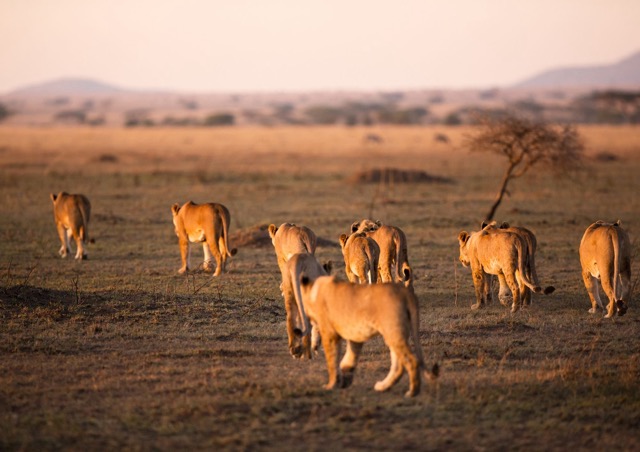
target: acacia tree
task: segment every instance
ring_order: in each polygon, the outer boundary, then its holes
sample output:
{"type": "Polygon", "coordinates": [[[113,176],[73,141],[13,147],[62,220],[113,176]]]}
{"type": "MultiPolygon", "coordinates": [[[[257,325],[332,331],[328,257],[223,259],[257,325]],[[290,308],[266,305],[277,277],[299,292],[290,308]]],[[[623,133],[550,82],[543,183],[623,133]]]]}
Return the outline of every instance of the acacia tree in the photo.
{"type": "Polygon", "coordinates": [[[486,217],[485,221],[491,221],[507,190],[510,181],[523,175],[534,165],[540,165],[554,172],[563,173],[579,168],[581,164],[584,147],[575,127],[569,125],[563,126],[552,126],[548,124],[510,115],[501,119],[483,118],[481,122],[481,127],[477,133],[467,137],[467,145],[473,151],[489,152],[504,156],[508,161],[497,196],[486,217]]]}

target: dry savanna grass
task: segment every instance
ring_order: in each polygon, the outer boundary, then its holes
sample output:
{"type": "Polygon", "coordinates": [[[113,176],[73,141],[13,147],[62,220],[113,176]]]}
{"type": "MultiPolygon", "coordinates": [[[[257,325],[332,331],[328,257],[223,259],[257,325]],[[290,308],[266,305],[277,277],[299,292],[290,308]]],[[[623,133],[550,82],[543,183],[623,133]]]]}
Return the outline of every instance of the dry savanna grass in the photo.
{"type": "MultiPolygon", "coordinates": [[[[626,315],[610,319],[588,314],[589,301],[581,279],[577,250],[584,229],[593,221],[621,219],[637,249],[640,219],[640,132],[633,127],[580,127],[587,149],[587,168],[582,173],[558,176],[538,170],[514,182],[496,217],[534,230],[538,238],[537,268],[542,283],[558,288],[551,296],[534,296],[533,305],[514,314],[496,302],[477,312],[469,308],[475,300],[470,272],[457,264],[457,234],[462,230],[476,230],[498,187],[503,164],[499,157],[467,152],[462,141],[467,128],[243,128],[213,129],[6,128],[0,128],[0,316],[0,448],[4,450],[231,449],[378,449],[459,450],[552,449],[638,450],[640,417],[640,309],[635,296],[626,315]],[[344,279],[341,252],[334,242],[353,222],[368,216],[399,226],[406,232],[420,306],[422,346],[428,362],[440,364],[441,374],[436,383],[424,383],[422,393],[414,399],[402,398],[408,384],[405,376],[389,393],[375,393],[372,385],[388,372],[389,354],[381,338],[366,344],[351,388],[325,392],[326,370],[323,354],[310,361],[294,361],[288,354],[278,267],[261,225],[289,221],[307,225],[326,240],[317,252],[320,260],[333,260],[335,274],[344,279]],[[241,246],[220,278],[198,271],[179,276],[180,257],[169,206],[188,201],[225,203],[232,215],[231,233],[241,246]],[[49,192],[86,193],[93,205],[88,261],[60,260],[49,192]],[[349,183],[352,174],[378,168],[419,171],[450,179],[452,183],[349,183]],[[372,132],[382,138],[379,142],[365,139],[372,132]],[[433,138],[446,133],[448,143],[433,138]]],[[[195,247],[191,263],[201,263],[202,251],[195,247]]]]}

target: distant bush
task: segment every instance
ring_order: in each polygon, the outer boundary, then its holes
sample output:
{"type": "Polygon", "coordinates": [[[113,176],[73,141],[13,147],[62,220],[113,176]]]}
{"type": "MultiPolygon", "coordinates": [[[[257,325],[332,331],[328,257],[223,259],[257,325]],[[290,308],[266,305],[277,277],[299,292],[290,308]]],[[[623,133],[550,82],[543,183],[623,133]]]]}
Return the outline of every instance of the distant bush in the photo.
{"type": "Polygon", "coordinates": [[[155,126],[155,122],[148,117],[149,112],[145,109],[136,109],[125,112],[125,127],[148,127],[155,126]]]}
{"type": "Polygon", "coordinates": [[[343,110],[339,108],[327,106],[314,106],[305,110],[305,114],[313,124],[325,125],[329,125],[338,123],[343,115],[343,110]]]}
{"type": "Polygon", "coordinates": [[[384,124],[403,125],[413,125],[420,124],[424,116],[428,115],[428,110],[421,107],[417,107],[413,108],[400,110],[394,109],[386,109],[379,112],[379,121],[384,124]]]}
{"type": "Polygon", "coordinates": [[[235,124],[235,116],[229,113],[215,113],[217,114],[212,114],[206,117],[204,121],[203,125],[208,126],[230,126],[235,124]]]}
{"type": "Polygon", "coordinates": [[[64,110],[66,111],[61,111],[57,113],[54,117],[55,120],[59,122],[68,123],[84,124],[87,120],[85,111],[81,110],[64,110]]]}
{"type": "Polygon", "coordinates": [[[128,118],[125,122],[125,126],[128,127],[151,127],[155,126],[155,122],[151,119],[149,118],[128,118]]]}
{"type": "Polygon", "coordinates": [[[458,114],[454,112],[450,113],[444,118],[443,123],[446,125],[454,126],[456,125],[460,125],[462,124],[462,120],[458,114]]]}
{"type": "Polygon", "coordinates": [[[4,104],[0,103],[0,122],[7,118],[10,114],[10,112],[9,110],[4,104]]]}
{"type": "Polygon", "coordinates": [[[199,121],[195,118],[191,117],[180,117],[166,116],[162,121],[162,125],[171,126],[194,126],[199,125],[199,121]]]}

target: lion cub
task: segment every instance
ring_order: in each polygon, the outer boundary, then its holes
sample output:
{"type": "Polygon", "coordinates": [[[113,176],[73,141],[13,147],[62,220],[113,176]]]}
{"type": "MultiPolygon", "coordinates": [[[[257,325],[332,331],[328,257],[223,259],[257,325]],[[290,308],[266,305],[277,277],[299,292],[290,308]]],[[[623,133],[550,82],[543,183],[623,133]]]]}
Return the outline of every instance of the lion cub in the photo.
{"type": "Polygon", "coordinates": [[[629,237],[619,220],[613,224],[599,221],[589,226],[582,237],[579,250],[583,280],[593,307],[588,312],[595,313],[598,307],[604,309],[599,293],[597,280],[600,280],[603,289],[609,301],[606,318],[612,317],[616,311],[619,316],[626,314],[631,288],[631,249],[629,237]]]}
{"type": "Polygon", "coordinates": [[[88,257],[85,248],[85,242],[89,240],[88,231],[88,224],[90,219],[91,207],[90,202],[87,197],[81,194],[69,194],[65,192],[61,192],[58,194],[49,194],[53,204],[54,219],[61,243],[61,247],[59,253],[62,258],[65,258],[70,250],[69,241],[71,237],[75,240],[77,247],[75,259],[80,260],[84,260],[88,257]]]}
{"type": "MultiPolygon", "coordinates": [[[[421,383],[421,371],[424,366],[423,354],[419,339],[419,316],[417,300],[412,290],[399,284],[387,284],[361,285],[340,281],[330,276],[319,276],[313,281],[304,274],[300,280],[304,312],[314,324],[318,327],[326,357],[329,379],[326,389],[347,388],[352,382],[355,369],[364,342],[379,334],[383,336],[385,344],[390,348],[391,365],[388,375],[374,386],[375,391],[386,391],[395,384],[406,370],[409,375],[409,389],[404,396],[411,397],[419,394],[421,383]],[[347,350],[340,363],[338,354],[342,338],[347,340],[347,350]],[[415,351],[409,345],[409,336],[413,340],[415,351]]],[[[407,267],[405,271],[410,275],[410,271],[407,267]]]]}
{"type": "Polygon", "coordinates": [[[368,237],[363,233],[356,233],[349,236],[345,234],[341,234],[339,238],[345,263],[345,270],[348,280],[354,283],[358,282],[362,284],[367,283],[372,284],[377,282],[378,276],[378,266],[380,251],[378,244],[372,239],[368,237]]]}

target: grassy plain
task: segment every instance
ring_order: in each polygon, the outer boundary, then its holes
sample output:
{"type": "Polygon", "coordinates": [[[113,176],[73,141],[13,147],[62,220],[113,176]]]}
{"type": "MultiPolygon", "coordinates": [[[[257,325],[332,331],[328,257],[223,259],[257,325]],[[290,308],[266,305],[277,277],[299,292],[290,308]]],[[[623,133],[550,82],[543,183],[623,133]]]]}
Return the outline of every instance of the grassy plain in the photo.
{"type": "MultiPolygon", "coordinates": [[[[555,294],[535,297],[532,306],[513,315],[497,302],[480,311],[469,310],[474,297],[470,273],[457,263],[457,233],[476,229],[494,197],[503,162],[497,157],[468,152],[461,143],[467,128],[249,128],[209,129],[11,128],[0,128],[0,353],[0,450],[164,450],[168,449],[297,450],[415,450],[636,450],[640,449],[640,311],[634,298],[625,317],[610,319],[588,314],[589,302],[581,280],[577,250],[583,231],[592,221],[621,219],[636,246],[640,221],[640,129],[629,127],[583,127],[588,167],[581,174],[556,176],[539,170],[515,182],[497,217],[533,229],[538,237],[538,273],[543,284],[557,287],[555,294]],[[406,376],[389,393],[377,394],[372,385],[387,373],[389,356],[381,338],[366,345],[352,388],[331,392],[322,389],[327,372],[323,358],[297,362],[288,355],[278,270],[271,246],[241,246],[229,266],[229,273],[215,279],[202,272],[179,276],[180,257],[169,210],[172,203],[195,202],[218,201],[230,207],[233,233],[262,224],[296,222],[310,226],[319,236],[334,241],[355,220],[370,216],[401,227],[407,234],[421,312],[421,340],[428,362],[439,362],[442,376],[413,400],[404,399],[406,376]],[[62,191],[86,193],[93,205],[89,261],[60,260],[48,193],[62,191]],[[378,167],[417,169],[454,179],[453,184],[350,184],[345,181],[353,172],[378,167]],[[618,157],[607,162],[591,158],[604,151],[618,157]],[[369,132],[383,137],[383,143],[366,143],[369,132]],[[450,143],[435,142],[435,133],[447,133],[450,143]]],[[[339,247],[326,246],[316,252],[321,260],[332,259],[339,277],[344,277],[339,247]]],[[[193,259],[200,260],[203,252],[196,248],[193,259]]]]}

